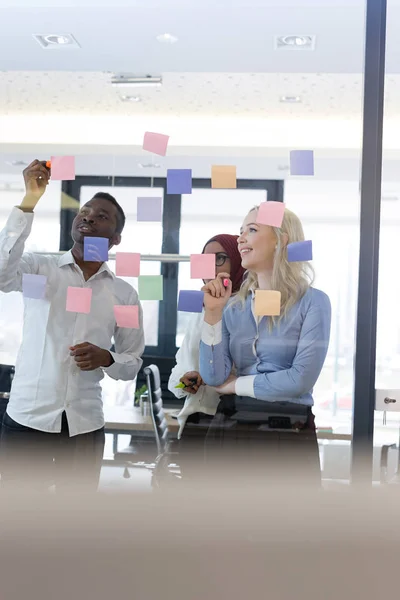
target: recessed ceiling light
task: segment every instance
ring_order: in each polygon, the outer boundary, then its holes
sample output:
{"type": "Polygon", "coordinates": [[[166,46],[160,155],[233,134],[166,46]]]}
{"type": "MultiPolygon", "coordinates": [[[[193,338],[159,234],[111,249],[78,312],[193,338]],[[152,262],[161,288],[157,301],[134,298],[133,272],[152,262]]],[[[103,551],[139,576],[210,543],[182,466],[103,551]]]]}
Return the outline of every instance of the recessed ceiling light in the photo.
{"type": "Polygon", "coordinates": [[[294,49],[306,49],[313,50],[315,47],[316,35],[287,35],[283,36],[275,36],[275,49],[280,49],[287,48],[294,49]]]}
{"type": "Polygon", "coordinates": [[[130,95],[122,95],[121,97],[120,95],[120,100],[124,102],[129,102],[136,103],[141,102],[142,98],[140,96],[130,95]]]}
{"type": "Polygon", "coordinates": [[[111,82],[112,86],[121,88],[132,87],[158,87],[162,85],[162,77],[158,76],[154,77],[150,75],[144,76],[136,76],[129,74],[119,74],[117,75],[113,75],[111,82]]]}
{"type": "Polygon", "coordinates": [[[157,36],[156,38],[158,42],[163,43],[173,44],[177,42],[178,40],[178,38],[177,37],[173,35],[168,33],[164,33],[157,36]]]}
{"type": "Polygon", "coordinates": [[[48,50],[52,49],[71,48],[80,48],[79,44],[72,34],[62,34],[53,33],[49,34],[33,34],[34,39],[40,44],[42,48],[48,50]]]}
{"type": "Polygon", "coordinates": [[[280,102],[285,103],[300,103],[302,102],[302,98],[300,96],[292,95],[282,95],[280,98],[280,102]]]}

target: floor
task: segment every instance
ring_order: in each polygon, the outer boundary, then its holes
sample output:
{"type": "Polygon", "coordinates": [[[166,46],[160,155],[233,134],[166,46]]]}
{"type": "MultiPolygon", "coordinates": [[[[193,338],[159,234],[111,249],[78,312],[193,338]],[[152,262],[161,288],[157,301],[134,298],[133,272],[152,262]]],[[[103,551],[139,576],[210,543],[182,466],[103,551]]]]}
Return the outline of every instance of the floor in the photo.
{"type": "Polygon", "coordinates": [[[111,493],[115,492],[120,493],[147,493],[151,491],[150,483],[151,473],[145,469],[137,468],[133,468],[129,470],[131,477],[128,479],[124,478],[124,468],[121,467],[106,466],[102,468],[100,480],[99,491],[106,493],[111,493]]]}

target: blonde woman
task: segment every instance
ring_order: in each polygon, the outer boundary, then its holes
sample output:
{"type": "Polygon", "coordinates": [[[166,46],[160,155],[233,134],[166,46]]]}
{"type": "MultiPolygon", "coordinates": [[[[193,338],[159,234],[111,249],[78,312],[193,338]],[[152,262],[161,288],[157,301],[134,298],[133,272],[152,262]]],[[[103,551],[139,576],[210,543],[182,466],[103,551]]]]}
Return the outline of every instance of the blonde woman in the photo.
{"type": "Polygon", "coordinates": [[[281,227],[277,228],[257,223],[257,206],[245,217],[238,240],[238,247],[247,276],[238,294],[231,301],[231,285],[224,287],[223,280],[226,275],[222,273],[203,288],[205,295],[205,314],[200,347],[200,374],[205,383],[216,388],[221,394],[234,395],[233,400],[221,404],[209,432],[210,448],[218,448],[218,455],[213,454],[213,465],[221,458],[225,473],[230,463],[236,470],[241,461],[246,473],[258,476],[263,472],[280,477],[320,480],[319,454],[312,410],[313,402],[312,390],[324,364],[329,342],[331,315],[330,301],[326,294],[312,287],[313,273],[309,263],[287,261],[287,244],[305,240],[301,223],[294,213],[286,209],[281,227]],[[279,317],[257,317],[254,313],[254,296],[256,290],[276,290],[281,292],[281,311],[279,317]],[[236,365],[237,376],[231,376],[232,363],[236,365]]]}

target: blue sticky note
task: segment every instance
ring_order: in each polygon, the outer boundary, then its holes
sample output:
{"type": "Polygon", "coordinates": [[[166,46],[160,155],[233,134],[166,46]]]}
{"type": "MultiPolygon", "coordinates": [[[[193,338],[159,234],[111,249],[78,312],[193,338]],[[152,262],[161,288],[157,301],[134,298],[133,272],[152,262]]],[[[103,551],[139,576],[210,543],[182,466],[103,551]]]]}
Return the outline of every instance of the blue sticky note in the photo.
{"type": "Polygon", "coordinates": [[[181,290],[179,294],[178,305],[178,310],[186,312],[201,313],[203,308],[204,292],[193,290],[181,290]]]}
{"type": "Polygon", "coordinates": [[[22,279],[22,286],[23,296],[27,298],[40,299],[44,299],[46,290],[47,276],[42,275],[30,274],[23,274],[22,279]]]}
{"type": "Polygon", "coordinates": [[[167,194],[192,194],[192,169],[167,169],[167,194]]]}
{"type": "Polygon", "coordinates": [[[108,253],[109,239],[102,237],[84,237],[84,261],[103,262],[108,260],[108,253]]]}
{"type": "Polygon", "coordinates": [[[306,241],[296,242],[287,245],[288,258],[288,262],[293,262],[308,261],[312,260],[312,243],[311,239],[306,241]]]}
{"type": "Polygon", "coordinates": [[[290,175],[295,176],[314,176],[314,152],[311,150],[294,150],[290,152],[290,175]]]}

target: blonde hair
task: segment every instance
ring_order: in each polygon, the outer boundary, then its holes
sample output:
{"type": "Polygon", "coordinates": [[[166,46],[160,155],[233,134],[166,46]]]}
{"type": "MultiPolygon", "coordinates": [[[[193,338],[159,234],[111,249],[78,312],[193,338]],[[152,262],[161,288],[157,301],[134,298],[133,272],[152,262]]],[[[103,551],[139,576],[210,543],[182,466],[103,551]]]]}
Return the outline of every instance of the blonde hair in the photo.
{"type": "MultiPolygon", "coordinates": [[[[287,245],[294,242],[304,241],[304,233],[300,219],[290,210],[285,208],[282,224],[280,228],[272,227],[277,240],[277,246],[274,258],[271,282],[271,290],[281,291],[281,312],[279,317],[269,317],[270,326],[274,325],[282,319],[298,300],[302,298],[314,281],[314,270],[309,262],[287,262],[287,245]],[[287,237],[287,244],[285,244],[284,236],[287,237]]],[[[258,289],[258,278],[256,273],[250,270],[246,272],[242,285],[231,304],[240,302],[244,305],[250,291],[258,289]]],[[[250,212],[259,208],[255,206],[250,212]]]]}

